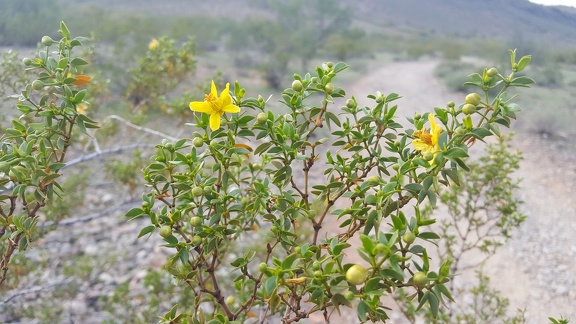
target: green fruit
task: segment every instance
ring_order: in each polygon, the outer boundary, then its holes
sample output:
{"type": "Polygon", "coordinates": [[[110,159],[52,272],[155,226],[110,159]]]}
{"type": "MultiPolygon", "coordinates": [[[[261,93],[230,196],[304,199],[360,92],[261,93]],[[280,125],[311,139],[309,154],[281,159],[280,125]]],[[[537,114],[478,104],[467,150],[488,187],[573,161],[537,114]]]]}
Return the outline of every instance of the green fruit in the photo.
{"type": "Polygon", "coordinates": [[[392,169],[396,171],[398,171],[400,166],[398,166],[400,165],[396,163],[392,165],[392,169]]]}
{"type": "Polygon", "coordinates": [[[166,238],[172,235],[172,230],[171,226],[165,225],[160,228],[159,233],[161,237],[166,238]]]}
{"type": "Polygon", "coordinates": [[[381,178],[378,176],[369,176],[371,177],[366,178],[366,182],[367,182],[371,184],[378,184],[380,182],[381,178]]]}
{"type": "Polygon", "coordinates": [[[348,291],[344,293],[344,297],[348,300],[350,301],[354,300],[355,296],[355,295],[352,291],[348,291]]]}
{"type": "Polygon", "coordinates": [[[318,261],[314,261],[312,265],[312,269],[314,270],[318,270],[321,269],[322,264],[320,264],[322,263],[318,261]]]}
{"type": "Polygon", "coordinates": [[[350,99],[349,98],[346,102],[346,107],[350,109],[352,109],[356,107],[357,105],[355,101],[356,100],[350,99]]]}
{"type": "Polygon", "coordinates": [[[321,270],[317,270],[313,272],[315,273],[313,274],[315,279],[322,279],[323,275],[323,272],[321,270]]]}
{"type": "Polygon", "coordinates": [[[267,271],[268,267],[266,263],[263,262],[258,265],[258,269],[260,272],[264,272],[267,271]]]}
{"type": "Polygon", "coordinates": [[[192,238],[192,242],[191,242],[193,246],[197,246],[201,245],[203,240],[201,236],[196,235],[192,238]]]}
{"type": "Polygon", "coordinates": [[[414,120],[418,120],[421,119],[422,115],[420,113],[416,113],[414,116],[414,120]]]}
{"type": "Polygon", "coordinates": [[[262,124],[266,123],[268,119],[268,115],[264,112],[262,112],[257,115],[257,122],[258,124],[262,124]]]}
{"type": "Polygon", "coordinates": [[[425,286],[426,285],[428,281],[427,276],[425,273],[421,272],[416,272],[413,277],[413,281],[417,286],[421,288],[425,286]]]}
{"type": "Polygon", "coordinates": [[[334,85],[331,83],[327,83],[324,88],[326,94],[330,95],[331,94],[334,92],[334,85]]]}
{"type": "Polygon", "coordinates": [[[56,42],[48,36],[43,36],[41,39],[41,43],[46,46],[50,46],[56,42]]]}
{"type": "Polygon", "coordinates": [[[378,243],[375,248],[377,254],[382,255],[386,255],[389,250],[389,249],[386,245],[382,243],[378,243]]]}
{"type": "Polygon", "coordinates": [[[204,193],[203,189],[201,187],[197,186],[196,186],[192,188],[191,192],[194,197],[199,197],[203,195],[204,193]]]}
{"type": "Polygon", "coordinates": [[[190,222],[191,225],[195,227],[201,226],[203,223],[203,222],[202,218],[198,216],[193,216],[195,217],[191,217],[190,222]]]}
{"type": "Polygon", "coordinates": [[[466,130],[463,127],[459,126],[455,129],[454,133],[457,135],[462,135],[466,134],[466,130]]]}
{"type": "Polygon", "coordinates": [[[471,104],[464,104],[462,108],[462,112],[467,115],[470,115],[476,112],[476,106],[471,104]]]}
{"type": "Polygon", "coordinates": [[[301,247],[300,246],[296,246],[295,248],[294,246],[294,253],[296,254],[300,254],[301,250],[301,247]]]}
{"type": "Polygon", "coordinates": [[[471,105],[477,106],[480,104],[481,100],[481,98],[479,94],[475,93],[469,93],[465,98],[465,102],[468,104],[473,104],[471,105]]]}
{"type": "Polygon", "coordinates": [[[451,108],[455,107],[455,103],[452,101],[451,101],[447,103],[447,107],[451,108]]]}
{"type": "Polygon", "coordinates": [[[423,154],[423,156],[424,160],[429,161],[430,161],[434,158],[434,154],[430,152],[427,152],[423,154]]]}
{"type": "Polygon", "coordinates": [[[39,90],[43,89],[45,85],[43,81],[39,80],[34,80],[32,83],[32,88],[35,90],[39,90]]]}
{"type": "Polygon", "coordinates": [[[226,305],[233,305],[235,301],[235,297],[233,296],[228,296],[225,300],[226,305]]]}
{"type": "Polygon", "coordinates": [[[416,235],[412,232],[406,232],[403,237],[403,241],[409,245],[413,243],[414,243],[415,239],[416,239],[416,235]]]}
{"type": "Polygon", "coordinates": [[[32,62],[33,61],[29,58],[24,58],[22,61],[22,63],[26,66],[30,66],[32,62]]]}
{"type": "Polygon", "coordinates": [[[345,276],[347,281],[351,284],[355,285],[359,285],[361,284],[366,280],[367,276],[367,272],[365,268],[359,265],[355,264],[348,269],[345,276]]]}
{"type": "Polygon", "coordinates": [[[203,192],[204,196],[206,196],[212,193],[212,188],[210,186],[206,186],[203,188],[203,192]]]}
{"type": "Polygon", "coordinates": [[[202,138],[200,137],[195,137],[193,140],[193,145],[198,148],[203,146],[204,142],[202,138]]]}
{"type": "Polygon", "coordinates": [[[303,89],[303,85],[301,81],[299,80],[294,80],[292,83],[292,89],[297,92],[301,92],[303,89]]]}
{"type": "Polygon", "coordinates": [[[498,74],[498,70],[494,67],[491,68],[487,70],[487,74],[489,77],[493,77],[497,75],[498,74]]]}

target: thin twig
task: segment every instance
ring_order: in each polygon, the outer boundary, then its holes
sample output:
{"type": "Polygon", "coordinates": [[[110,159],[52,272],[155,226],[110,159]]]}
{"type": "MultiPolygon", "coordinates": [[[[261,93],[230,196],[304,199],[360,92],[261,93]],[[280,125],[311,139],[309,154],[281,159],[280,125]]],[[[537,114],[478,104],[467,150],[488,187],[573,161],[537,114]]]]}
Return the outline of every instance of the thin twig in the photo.
{"type": "Polygon", "coordinates": [[[45,289],[68,284],[72,282],[74,278],[71,277],[64,280],[55,282],[40,286],[35,286],[28,289],[20,290],[17,291],[9,295],[3,300],[0,302],[0,306],[6,304],[13,299],[18,297],[24,295],[31,293],[35,293],[45,289]]]}
{"type": "Polygon", "coordinates": [[[179,140],[179,139],[170,135],[148,128],[144,127],[134,124],[127,120],[119,116],[115,115],[109,115],[106,119],[102,124],[104,124],[110,120],[111,119],[113,119],[121,122],[128,126],[137,130],[145,132],[168,139],[168,140],[175,141],[179,140]]]}
{"type": "Polygon", "coordinates": [[[141,143],[139,144],[133,144],[119,147],[110,149],[97,151],[80,157],[72,160],[68,162],[65,166],[60,169],[61,170],[72,166],[98,157],[102,155],[110,154],[119,153],[123,151],[142,148],[154,148],[155,144],[149,144],[141,143]]]}
{"type": "Polygon", "coordinates": [[[81,217],[68,219],[58,222],[51,221],[47,221],[43,223],[37,225],[38,228],[43,228],[55,225],[62,226],[66,226],[78,223],[88,222],[96,219],[104,217],[118,210],[127,208],[128,207],[139,204],[141,201],[140,197],[137,199],[133,199],[129,201],[102,211],[98,213],[92,215],[81,217]]]}

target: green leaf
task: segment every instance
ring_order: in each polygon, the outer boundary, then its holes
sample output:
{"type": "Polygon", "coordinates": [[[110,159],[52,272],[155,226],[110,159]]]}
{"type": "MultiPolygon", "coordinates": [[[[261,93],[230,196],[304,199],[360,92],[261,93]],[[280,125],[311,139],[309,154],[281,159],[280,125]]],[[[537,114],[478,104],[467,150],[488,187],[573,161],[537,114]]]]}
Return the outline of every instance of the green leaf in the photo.
{"type": "Polygon", "coordinates": [[[423,188],[423,186],[421,184],[417,183],[411,183],[404,186],[404,190],[409,191],[418,192],[422,190],[423,188]]]}
{"type": "Polygon", "coordinates": [[[142,209],[140,208],[132,208],[124,215],[127,217],[134,217],[142,215],[144,213],[142,209]]]}
{"type": "Polygon", "coordinates": [[[521,71],[525,69],[526,66],[530,63],[531,59],[531,55],[525,55],[527,56],[523,56],[519,61],[517,65],[517,71],[521,71]]]}
{"type": "Polygon", "coordinates": [[[62,20],[60,23],[60,27],[59,32],[64,38],[68,38],[69,39],[71,37],[70,32],[66,25],[62,20]]]}
{"type": "Polygon", "coordinates": [[[154,225],[150,225],[143,228],[142,229],[139,234],[138,237],[139,238],[154,231],[156,227],[154,225]]]}
{"type": "Polygon", "coordinates": [[[373,255],[374,249],[374,245],[372,241],[367,235],[361,234],[360,237],[362,244],[364,249],[368,254],[373,255]]]}
{"type": "Polygon", "coordinates": [[[444,156],[450,159],[455,158],[464,158],[469,156],[465,150],[463,148],[459,147],[453,147],[444,153],[444,156]]]}
{"type": "Polygon", "coordinates": [[[521,77],[516,78],[511,81],[510,86],[514,86],[527,87],[530,85],[535,83],[535,81],[531,78],[525,76],[521,76],[521,77]]]}

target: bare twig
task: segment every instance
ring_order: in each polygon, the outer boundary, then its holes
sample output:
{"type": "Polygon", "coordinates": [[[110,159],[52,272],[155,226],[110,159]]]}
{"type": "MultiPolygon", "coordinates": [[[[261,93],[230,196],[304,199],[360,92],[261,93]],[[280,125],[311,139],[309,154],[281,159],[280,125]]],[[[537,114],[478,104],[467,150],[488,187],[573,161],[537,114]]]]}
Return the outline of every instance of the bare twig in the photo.
{"type": "Polygon", "coordinates": [[[72,282],[74,278],[71,277],[64,280],[55,282],[40,286],[35,286],[28,289],[20,290],[17,291],[9,295],[3,300],[0,303],[0,305],[4,305],[6,304],[17,297],[31,293],[35,293],[43,290],[46,289],[54,287],[68,284],[72,282]]]}
{"type": "Polygon", "coordinates": [[[48,221],[37,225],[38,228],[43,228],[55,225],[62,226],[66,226],[71,225],[77,223],[88,222],[100,218],[104,217],[118,210],[127,208],[134,205],[139,205],[142,199],[133,199],[129,201],[102,211],[98,213],[92,215],[76,218],[66,219],[60,222],[48,221]]]}

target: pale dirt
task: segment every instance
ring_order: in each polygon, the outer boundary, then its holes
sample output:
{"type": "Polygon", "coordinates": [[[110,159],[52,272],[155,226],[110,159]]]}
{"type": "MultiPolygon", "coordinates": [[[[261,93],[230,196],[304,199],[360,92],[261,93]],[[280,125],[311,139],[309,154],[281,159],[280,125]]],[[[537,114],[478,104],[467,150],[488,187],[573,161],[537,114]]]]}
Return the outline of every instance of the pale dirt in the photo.
{"type": "MultiPolygon", "coordinates": [[[[562,315],[576,321],[576,201],[573,196],[576,191],[576,168],[573,163],[575,155],[570,143],[555,143],[518,129],[513,145],[522,151],[524,157],[516,177],[523,179],[518,195],[525,202],[520,210],[529,217],[520,228],[513,233],[513,238],[504,246],[484,265],[484,272],[490,276],[492,287],[500,291],[502,296],[510,299],[509,313],[514,313],[516,309],[526,309],[526,323],[546,323],[549,316],[558,318],[562,315]],[[568,147],[568,151],[560,149],[563,145],[568,147]]],[[[353,95],[361,104],[372,105],[371,100],[365,97],[378,91],[387,94],[394,92],[402,96],[398,103],[398,116],[411,116],[416,112],[425,112],[437,107],[444,107],[448,101],[460,102],[464,101],[464,94],[451,92],[432,74],[439,60],[422,60],[406,62],[393,62],[380,66],[352,84],[343,86],[347,91],[347,95],[353,95]]],[[[473,277],[473,270],[469,270],[456,280],[473,277]]],[[[399,316],[393,316],[391,323],[402,323],[407,322],[399,316]]],[[[355,316],[345,316],[348,323],[356,321],[355,316]]],[[[335,227],[325,230],[342,232],[335,227]]],[[[457,286],[464,286],[466,282],[460,282],[457,286]]]]}

